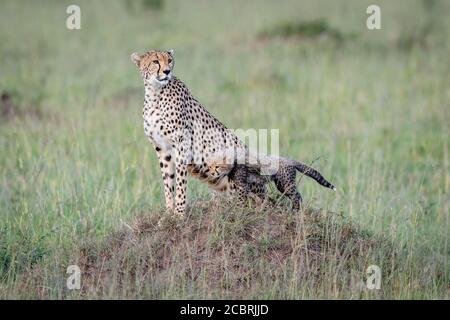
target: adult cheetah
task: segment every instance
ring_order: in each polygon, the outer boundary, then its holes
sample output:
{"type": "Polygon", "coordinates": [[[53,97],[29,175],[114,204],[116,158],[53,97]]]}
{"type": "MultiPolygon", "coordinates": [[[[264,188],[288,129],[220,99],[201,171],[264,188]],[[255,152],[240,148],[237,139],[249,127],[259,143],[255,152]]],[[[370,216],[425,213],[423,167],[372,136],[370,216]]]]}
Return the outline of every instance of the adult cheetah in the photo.
{"type": "Polygon", "coordinates": [[[133,52],[131,59],[138,68],[144,83],[145,94],[143,110],[144,130],[146,135],[152,143],[157,153],[163,181],[166,207],[182,217],[185,213],[186,203],[187,177],[188,173],[204,182],[208,183],[210,187],[218,191],[228,191],[234,188],[226,174],[217,175],[209,169],[213,157],[219,153],[233,154],[234,159],[247,159],[251,156],[246,145],[211,114],[193,97],[184,83],[173,75],[174,62],[173,51],[166,51],[152,50],[142,55],[133,52]]]}

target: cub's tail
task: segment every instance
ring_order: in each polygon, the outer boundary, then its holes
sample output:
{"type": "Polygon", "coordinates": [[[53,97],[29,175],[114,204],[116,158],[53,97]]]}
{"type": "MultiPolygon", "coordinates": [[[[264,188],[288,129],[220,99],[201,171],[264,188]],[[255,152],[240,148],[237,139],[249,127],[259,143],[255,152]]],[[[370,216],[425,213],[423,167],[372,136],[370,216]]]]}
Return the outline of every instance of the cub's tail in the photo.
{"type": "Polygon", "coordinates": [[[311,167],[303,163],[296,161],[295,162],[295,167],[298,171],[315,180],[321,185],[325,187],[329,188],[335,191],[336,191],[336,187],[325,179],[318,171],[311,167]]]}

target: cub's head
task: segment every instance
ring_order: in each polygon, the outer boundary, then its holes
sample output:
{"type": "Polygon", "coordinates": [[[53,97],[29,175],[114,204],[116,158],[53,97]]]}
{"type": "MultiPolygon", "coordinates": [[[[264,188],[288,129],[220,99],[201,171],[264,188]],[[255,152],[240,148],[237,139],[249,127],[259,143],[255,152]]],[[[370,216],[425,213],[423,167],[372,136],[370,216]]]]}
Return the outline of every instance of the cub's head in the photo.
{"type": "Polygon", "coordinates": [[[210,163],[208,167],[211,173],[211,174],[220,175],[226,173],[227,173],[232,169],[233,165],[231,164],[226,163],[225,159],[223,159],[223,162],[215,161],[214,160],[210,163]]]}
{"type": "Polygon", "coordinates": [[[167,84],[170,80],[172,76],[172,72],[174,65],[173,50],[165,51],[152,50],[142,55],[135,53],[131,54],[131,59],[136,65],[139,69],[141,75],[145,83],[147,83],[152,86],[163,86],[167,84]]]}

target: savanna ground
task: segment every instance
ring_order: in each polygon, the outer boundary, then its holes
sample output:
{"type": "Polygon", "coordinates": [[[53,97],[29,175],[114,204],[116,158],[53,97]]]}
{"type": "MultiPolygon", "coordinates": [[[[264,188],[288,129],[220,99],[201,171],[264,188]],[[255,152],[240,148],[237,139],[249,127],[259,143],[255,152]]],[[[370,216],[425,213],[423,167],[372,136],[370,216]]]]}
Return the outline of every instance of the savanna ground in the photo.
{"type": "Polygon", "coordinates": [[[447,1],[135,1],[0,1],[0,281],[0,298],[355,298],[449,298],[449,242],[450,26],[450,5],[447,1]],[[338,193],[330,191],[305,178],[298,183],[308,208],[300,215],[291,214],[283,199],[276,208],[262,210],[237,208],[224,200],[212,201],[206,186],[190,181],[188,219],[180,224],[168,219],[158,228],[155,221],[163,216],[161,179],[154,151],[143,135],[141,112],[143,85],[128,55],[134,51],[142,52],[151,48],[175,49],[175,74],[182,79],[201,102],[230,128],[280,128],[280,154],[313,164],[338,187],[338,193]],[[366,28],[366,7],[375,2],[382,8],[382,30],[370,31],[366,28]],[[81,6],[82,30],[68,31],[65,26],[67,5],[75,3],[81,6]],[[66,267],[77,263],[83,270],[81,291],[66,289],[66,267]],[[364,286],[367,266],[374,264],[382,269],[381,290],[369,290],[364,286]]]}

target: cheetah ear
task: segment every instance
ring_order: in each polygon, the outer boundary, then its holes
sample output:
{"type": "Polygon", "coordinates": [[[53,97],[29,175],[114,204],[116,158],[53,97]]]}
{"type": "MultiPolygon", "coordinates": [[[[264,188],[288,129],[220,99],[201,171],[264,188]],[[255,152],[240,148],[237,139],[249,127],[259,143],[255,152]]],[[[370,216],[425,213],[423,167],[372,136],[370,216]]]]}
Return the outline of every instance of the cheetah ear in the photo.
{"type": "Polygon", "coordinates": [[[168,50],[170,51],[167,51],[172,57],[174,53],[174,50],[172,49],[168,50]]]}
{"type": "Polygon", "coordinates": [[[130,57],[132,62],[136,64],[139,68],[141,58],[139,54],[135,52],[133,53],[132,53],[130,57]]]}

